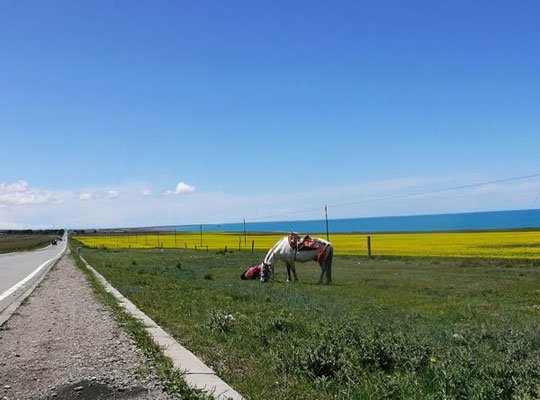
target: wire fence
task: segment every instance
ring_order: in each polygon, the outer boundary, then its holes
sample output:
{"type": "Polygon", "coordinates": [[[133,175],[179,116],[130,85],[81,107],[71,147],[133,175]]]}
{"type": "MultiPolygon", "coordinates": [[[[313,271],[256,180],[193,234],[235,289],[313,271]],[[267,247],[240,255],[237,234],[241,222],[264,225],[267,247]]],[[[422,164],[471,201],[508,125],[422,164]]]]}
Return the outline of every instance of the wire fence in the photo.
{"type": "MultiPolygon", "coordinates": [[[[377,255],[400,256],[404,255],[419,256],[433,256],[527,258],[540,258],[540,237],[538,231],[508,232],[475,232],[411,233],[376,233],[381,228],[376,226],[359,228],[353,224],[359,224],[352,219],[350,228],[341,228],[341,233],[331,232],[332,225],[328,219],[328,209],[375,202],[404,199],[404,198],[458,190],[466,190],[482,186],[540,177],[540,174],[529,175],[474,183],[470,184],[364,200],[358,202],[327,205],[323,207],[284,212],[255,218],[245,218],[242,222],[221,224],[200,224],[85,230],[71,231],[88,247],[112,249],[188,249],[200,251],[224,251],[261,252],[266,251],[289,230],[286,226],[296,226],[291,223],[261,222],[265,219],[295,215],[307,212],[319,211],[325,219],[306,221],[295,221],[297,226],[307,228],[300,231],[331,239],[337,254],[342,254],[366,256],[377,255]]],[[[537,204],[540,192],[533,201],[533,206],[537,204]]],[[[536,217],[540,228],[540,211],[536,217]]],[[[528,218],[534,224],[535,219],[528,218]]]]}
{"type": "MultiPolygon", "coordinates": [[[[444,257],[467,258],[471,257],[490,258],[540,259],[540,230],[523,230],[517,231],[416,233],[345,234],[333,234],[331,238],[336,254],[353,256],[372,257],[386,256],[391,257],[401,256],[422,257],[444,257]]],[[[139,231],[135,232],[99,232],[74,237],[88,247],[102,249],[128,251],[139,249],[180,249],[192,251],[237,252],[265,253],[279,240],[283,237],[283,234],[263,234],[248,232],[244,235],[236,233],[221,233],[203,232],[202,236],[198,233],[161,231],[139,231]]]]}

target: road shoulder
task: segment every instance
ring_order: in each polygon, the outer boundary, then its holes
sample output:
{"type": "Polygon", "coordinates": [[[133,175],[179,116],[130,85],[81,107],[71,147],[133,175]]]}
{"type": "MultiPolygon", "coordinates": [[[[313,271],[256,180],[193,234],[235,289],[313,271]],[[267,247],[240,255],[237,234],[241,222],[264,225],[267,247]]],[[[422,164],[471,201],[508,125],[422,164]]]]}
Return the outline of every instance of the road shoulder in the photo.
{"type": "Polygon", "coordinates": [[[84,275],[69,256],[63,256],[37,288],[0,329],[0,395],[8,399],[86,398],[145,399],[167,399],[172,398],[164,392],[161,383],[130,336],[119,327],[112,314],[99,300],[84,275]]]}

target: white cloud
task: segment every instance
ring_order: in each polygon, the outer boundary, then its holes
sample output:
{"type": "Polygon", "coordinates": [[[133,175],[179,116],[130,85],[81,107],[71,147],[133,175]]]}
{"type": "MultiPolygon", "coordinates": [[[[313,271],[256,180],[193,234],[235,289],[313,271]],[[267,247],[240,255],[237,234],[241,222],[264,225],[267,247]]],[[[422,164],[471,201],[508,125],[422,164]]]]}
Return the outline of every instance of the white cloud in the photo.
{"type": "Polygon", "coordinates": [[[139,193],[140,195],[145,196],[150,196],[152,193],[152,191],[148,189],[142,189],[139,193]]]}
{"type": "Polygon", "coordinates": [[[120,192],[116,190],[109,190],[105,191],[97,190],[95,191],[89,191],[81,192],[77,194],[78,199],[84,201],[104,199],[105,198],[110,199],[114,199],[120,196],[120,192]]]}
{"type": "Polygon", "coordinates": [[[5,183],[1,182],[0,185],[0,190],[3,190],[2,189],[7,193],[9,193],[24,192],[28,190],[29,185],[26,181],[22,180],[20,180],[10,185],[6,185],[5,183]]]}
{"type": "Polygon", "coordinates": [[[46,191],[30,187],[28,183],[24,180],[20,180],[11,184],[7,184],[3,182],[0,182],[0,206],[6,207],[9,206],[19,206],[41,204],[60,204],[63,200],[56,196],[50,191],[46,191]]]}
{"type": "Polygon", "coordinates": [[[175,194],[189,194],[195,192],[195,187],[187,184],[183,182],[179,182],[175,190],[175,194]]]}
{"type": "Polygon", "coordinates": [[[176,187],[175,190],[168,190],[163,192],[162,194],[165,195],[173,195],[171,194],[179,195],[190,194],[195,192],[195,187],[191,185],[189,185],[184,182],[179,182],[176,187]]]}
{"type": "Polygon", "coordinates": [[[118,191],[114,190],[109,190],[107,193],[107,197],[110,199],[114,199],[118,197],[121,194],[118,191]]]}

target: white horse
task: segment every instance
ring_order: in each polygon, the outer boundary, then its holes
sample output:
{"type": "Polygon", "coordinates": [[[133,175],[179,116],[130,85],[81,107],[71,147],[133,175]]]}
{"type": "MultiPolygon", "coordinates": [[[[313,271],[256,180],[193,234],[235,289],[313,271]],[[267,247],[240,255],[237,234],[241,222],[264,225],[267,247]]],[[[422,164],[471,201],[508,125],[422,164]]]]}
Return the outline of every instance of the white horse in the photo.
{"type": "Polygon", "coordinates": [[[298,279],[295,268],[295,261],[303,262],[312,261],[317,261],[321,269],[321,274],[318,283],[321,284],[325,274],[326,276],[326,283],[331,285],[332,281],[331,273],[333,254],[333,247],[331,243],[321,238],[311,238],[308,236],[301,238],[297,235],[292,235],[280,239],[267,254],[262,264],[261,276],[260,278],[261,282],[267,282],[273,273],[276,262],[280,260],[285,261],[287,268],[288,282],[292,281],[296,282],[298,279]]]}

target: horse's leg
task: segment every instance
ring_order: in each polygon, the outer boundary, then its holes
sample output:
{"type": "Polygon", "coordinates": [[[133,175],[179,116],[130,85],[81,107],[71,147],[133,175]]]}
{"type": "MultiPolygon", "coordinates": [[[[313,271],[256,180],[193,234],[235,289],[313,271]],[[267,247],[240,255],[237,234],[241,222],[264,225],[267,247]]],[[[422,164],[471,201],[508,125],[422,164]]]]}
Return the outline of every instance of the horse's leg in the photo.
{"type": "Polygon", "coordinates": [[[323,278],[326,274],[326,281],[327,285],[332,283],[331,272],[333,256],[333,249],[332,247],[328,247],[324,256],[324,258],[320,264],[321,272],[318,284],[322,284],[323,282],[323,278]]]}
{"type": "Polygon", "coordinates": [[[288,262],[286,262],[287,273],[288,279],[287,277],[287,282],[290,282],[291,280],[291,264],[288,262]]]}
{"type": "Polygon", "coordinates": [[[294,282],[298,282],[298,279],[295,268],[295,264],[293,261],[291,265],[292,272],[294,276],[294,282]]]}
{"type": "Polygon", "coordinates": [[[318,284],[322,284],[322,280],[324,275],[325,269],[325,263],[322,263],[321,267],[320,265],[321,271],[320,277],[318,283],[318,284]]]}
{"type": "Polygon", "coordinates": [[[326,283],[331,285],[332,281],[332,272],[333,252],[333,248],[331,247],[330,246],[326,255],[324,263],[326,275],[326,283]]]}

